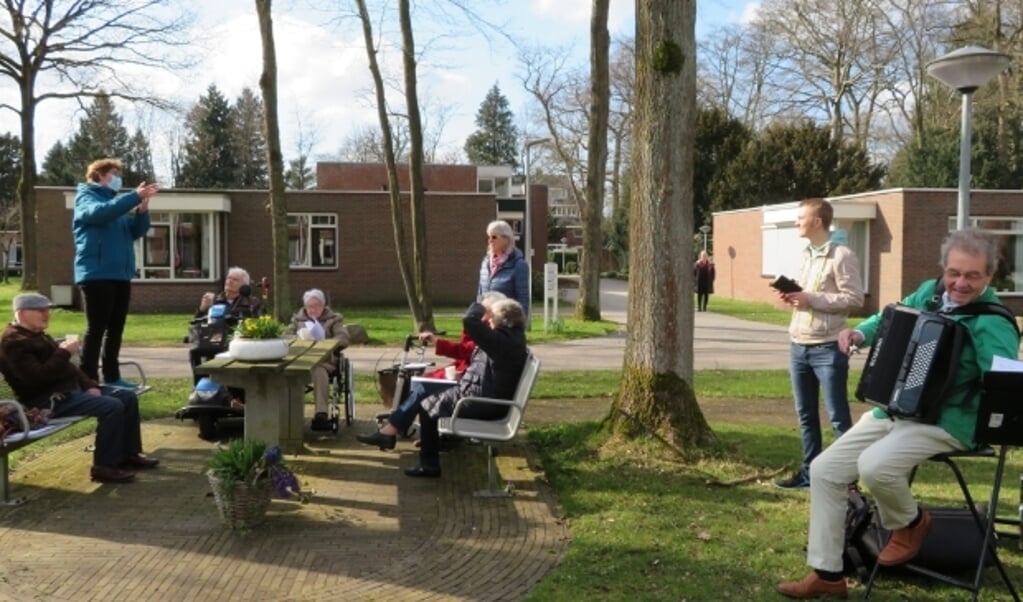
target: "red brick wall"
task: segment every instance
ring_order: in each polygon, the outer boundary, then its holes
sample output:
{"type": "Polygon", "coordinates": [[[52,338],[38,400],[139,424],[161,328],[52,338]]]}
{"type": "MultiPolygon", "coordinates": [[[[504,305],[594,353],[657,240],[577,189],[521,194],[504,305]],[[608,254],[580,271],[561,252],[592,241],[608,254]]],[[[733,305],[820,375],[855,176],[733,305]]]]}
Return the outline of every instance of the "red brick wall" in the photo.
{"type": "MultiPolygon", "coordinates": [[[[869,228],[869,270],[865,270],[867,294],[861,314],[870,314],[916,290],[923,280],[939,276],[940,247],[948,228],[948,220],[957,214],[957,191],[933,189],[900,189],[846,197],[835,201],[843,203],[868,203],[876,206],[877,214],[869,228]]],[[[759,209],[718,213],[713,218],[713,251],[717,272],[714,293],[730,298],[774,303],[775,297],[767,283],[771,277],[761,274],[762,232],[763,212],[759,209]]],[[[974,191],[971,196],[970,215],[985,217],[1018,217],[1023,215],[1023,193],[1016,191],[974,191]]],[[[1004,296],[1002,301],[1018,314],[1023,314],[1023,298],[1004,296]]]]}
{"type": "MultiPolygon", "coordinates": [[[[386,167],[381,163],[347,163],[317,162],[317,188],[322,190],[365,191],[387,191],[388,181],[386,167]]],[[[424,186],[428,191],[441,192],[468,192],[475,193],[477,189],[477,166],[466,165],[430,164],[425,166],[423,172],[424,186]]],[[[399,189],[403,191],[409,190],[408,166],[403,164],[398,166],[399,189]]]]}
{"type": "MultiPolygon", "coordinates": [[[[322,288],[341,311],[347,305],[404,304],[406,299],[396,255],[387,193],[354,193],[309,191],[288,193],[288,207],[290,212],[333,212],[338,214],[339,267],[330,269],[293,269],[288,280],[296,306],[303,291],[313,287],[322,288]]],[[[475,298],[479,264],[485,250],[485,225],[495,217],[494,196],[487,194],[428,194],[426,201],[427,236],[431,295],[435,304],[465,306],[475,298]]],[[[232,205],[227,221],[225,268],[236,264],[248,270],[255,283],[272,273],[270,216],[265,209],[266,191],[228,191],[232,205]]],[[[65,208],[63,194],[67,189],[41,188],[37,190],[41,228],[39,234],[40,255],[39,278],[40,290],[48,294],[53,284],[71,284],[73,280],[73,242],[70,235],[71,210],[65,208]]],[[[136,282],[133,286],[132,311],[190,311],[196,307],[203,291],[212,290],[212,283],[168,283],[136,282]]],[[[160,195],[175,194],[171,189],[160,195]]]]}

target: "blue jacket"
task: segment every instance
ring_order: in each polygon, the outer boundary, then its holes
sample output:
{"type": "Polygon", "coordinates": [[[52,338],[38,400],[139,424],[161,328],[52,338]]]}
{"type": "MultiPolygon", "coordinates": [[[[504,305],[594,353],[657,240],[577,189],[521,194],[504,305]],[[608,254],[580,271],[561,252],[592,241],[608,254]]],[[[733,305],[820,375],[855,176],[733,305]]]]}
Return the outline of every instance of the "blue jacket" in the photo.
{"type": "Polygon", "coordinates": [[[72,224],[72,230],[75,243],[74,276],[76,284],[96,280],[109,280],[128,281],[136,277],[134,240],[145,236],[150,226],[150,212],[132,215],[128,213],[142,202],[135,190],[115,198],[115,192],[107,187],[92,183],[83,183],[78,185],[72,224]]]}
{"type": "Polygon", "coordinates": [[[529,302],[528,277],[529,279],[528,267],[523,254],[519,249],[515,248],[512,253],[491,279],[490,272],[490,254],[485,255],[481,264],[477,297],[477,302],[483,293],[494,291],[502,293],[507,297],[518,301],[523,309],[524,315],[528,316],[530,307],[529,302]]]}

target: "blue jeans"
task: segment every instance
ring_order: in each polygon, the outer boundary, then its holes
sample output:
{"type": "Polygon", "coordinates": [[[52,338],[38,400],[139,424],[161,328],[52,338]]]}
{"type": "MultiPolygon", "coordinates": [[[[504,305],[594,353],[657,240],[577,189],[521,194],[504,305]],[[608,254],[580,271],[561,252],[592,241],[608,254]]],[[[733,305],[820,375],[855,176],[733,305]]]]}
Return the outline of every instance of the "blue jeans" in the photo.
{"type": "Polygon", "coordinates": [[[119,467],[129,456],[139,454],[142,450],[138,401],[136,394],[130,390],[113,388],[105,386],[101,388],[102,395],[94,396],[82,390],[75,390],[65,394],[64,399],[53,405],[53,417],[72,416],[85,416],[96,417],[98,421],[95,443],[93,464],[97,466],[119,467]]]}
{"type": "Polygon", "coordinates": [[[803,345],[792,343],[790,351],[790,373],[796,410],[801,432],[803,458],[802,465],[804,473],[808,475],[810,463],[822,450],[822,435],[820,427],[819,397],[822,390],[830,422],[835,435],[839,436],[851,428],[851,418],[847,390],[848,370],[848,356],[839,351],[837,341],[818,345],[803,345]]]}

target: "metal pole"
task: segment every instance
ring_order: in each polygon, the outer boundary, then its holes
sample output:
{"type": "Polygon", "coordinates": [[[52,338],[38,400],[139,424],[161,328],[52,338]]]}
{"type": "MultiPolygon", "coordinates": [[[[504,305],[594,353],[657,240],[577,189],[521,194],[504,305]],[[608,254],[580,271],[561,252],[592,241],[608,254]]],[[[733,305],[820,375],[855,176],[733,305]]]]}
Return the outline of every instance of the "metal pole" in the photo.
{"type": "Polygon", "coordinates": [[[960,163],[958,197],[956,229],[961,230],[966,228],[969,220],[971,156],[970,149],[972,134],[971,130],[972,116],[972,97],[973,91],[964,91],[962,95],[960,157],[960,163]]]}
{"type": "Polygon", "coordinates": [[[707,234],[706,232],[702,232],[703,236],[703,249],[702,249],[705,253],[707,250],[707,234]]]}

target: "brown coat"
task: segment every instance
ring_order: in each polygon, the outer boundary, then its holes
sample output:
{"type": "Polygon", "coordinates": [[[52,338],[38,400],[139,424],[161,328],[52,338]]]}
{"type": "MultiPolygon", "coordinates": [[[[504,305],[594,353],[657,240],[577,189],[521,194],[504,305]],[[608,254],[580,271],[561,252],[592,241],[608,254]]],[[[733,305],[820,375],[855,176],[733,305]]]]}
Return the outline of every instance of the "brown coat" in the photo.
{"type": "Polygon", "coordinates": [[[35,332],[13,323],[7,325],[0,339],[0,370],[21,403],[27,407],[49,408],[49,398],[51,394],[99,388],[99,384],[88,377],[72,362],[70,353],[59,347],[56,341],[46,333],[35,332]]]}

